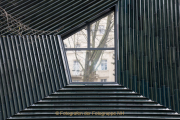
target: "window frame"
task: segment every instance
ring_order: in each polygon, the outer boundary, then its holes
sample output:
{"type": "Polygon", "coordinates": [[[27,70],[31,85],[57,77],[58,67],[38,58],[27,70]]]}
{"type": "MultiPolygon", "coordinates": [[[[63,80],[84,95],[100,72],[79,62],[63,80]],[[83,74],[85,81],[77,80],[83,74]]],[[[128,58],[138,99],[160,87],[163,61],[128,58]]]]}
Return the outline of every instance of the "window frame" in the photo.
{"type": "MultiPolygon", "coordinates": [[[[105,15],[102,16],[97,19],[87,23],[87,39],[88,37],[87,42],[87,48],[65,48],[65,54],[66,52],[66,51],[70,51],[75,50],[79,51],[80,50],[114,50],[115,58],[115,82],[72,82],[72,78],[70,77],[69,83],[74,84],[87,84],[85,83],[90,84],[99,84],[97,83],[103,84],[101,83],[106,84],[118,83],[117,82],[117,61],[119,58],[118,51],[119,49],[117,44],[120,42],[118,42],[119,38],[118,31],[117,32],[118,28],[118,4],[116,4],[115,6],[115,10],[114,8],[113,10],[109,12],[105,15]],[[91,36],[90,37],[91,28],[90,30],[91,26],[90,25],[94,23],[92,22],[94,22],[101,19],[112,12],[114,12],[114,48],[91,48],[90,45],[90,38],[91,36]]],[[[70,74],[70,72],[69,65],[67,65],[68,71],[69,74],[70,74]]],[[[69,75],[69,77],[70,76],[72,75],[69,75]]]]}

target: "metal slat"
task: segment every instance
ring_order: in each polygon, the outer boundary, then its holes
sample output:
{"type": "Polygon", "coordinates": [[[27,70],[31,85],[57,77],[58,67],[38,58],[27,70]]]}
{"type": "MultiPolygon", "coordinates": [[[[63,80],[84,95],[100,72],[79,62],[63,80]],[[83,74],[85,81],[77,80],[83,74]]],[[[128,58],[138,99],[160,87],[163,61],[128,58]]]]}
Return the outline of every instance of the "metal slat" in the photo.
{"type": "MultiPolygon", "coordinates": [[[[32,16],[37,13],[33,11],[39,10],[39,8],[36,8],[29,11],[30,8],[37,6],[38,7],[40,3],[41,5],[41,2],[37,4],[34,5],[36,6],[32,6],[24,11],[23,10],[19,10],[19,9],[17,10],[21,12],[14,15],[16,16],[13,17],[18,17],[15,19],[21,19],[23,23],[24,21],[25,20],[23,19],[32,20],[27,18],[34,18],[32,16]],[[25,17],[23,16],[26,16],[27,15],[28,15],[28,17],[23,18],[25,17]],[[27,14],[31,14],[32,15],[29,15],[27,14]]],[[[45,2],[47,3],[43,5],[46,6],[46,7],[42,7],[45,9],[46,8],[49,3],[50,2],[45,2]]],[[[36,2],[36,1],[32,2],[30,3],[33,4],[36,2]]],[[[25,8],[27,8],[27,6],[22,7],[25,8]]],[[[16,23],[12,24],[14,25],[18,24],[16,23]]],[[[13,27],[11,26],[13,25],[9,26],[9,27],[13,27]]],[[[19,29],[19,28],[20,27],[16,28],[19,29]]],[[[44,2],[43,0],[42,2],[44,2]]],[[[27,22],[29,22],[28,20],[27,22]]],[[[24,22],[23,24],[25,24],[24,22]]],[[[2,25],[1,27],[3,27],[2,25]]],[[[6,31],[5,33],[7,33],[6,31]]],[[[12,33],[14,33],[13,31],[12,33]]]]}
{"type": "Polygon", "coordinates": [[[30,98],[28,89],[27,84],[27,83],[25,75],[25,71],[22,58],[20,45],[19,40],[17,36],[15,36],[15,42],[17,50],[19,63],[20,64],[20,68],[21,72],[20,71],[23,83],[24,91],[26,102],[26,106],[23,107],[26,107],[30,105],[30,101],[29,96],[30,98]]]}
{"type": "Polygon", "coordinates": [[[20,37],[22,36],[18,36],[18,38],[20,46],[21,50],[20,48],[21,51],[22,59],[24,67],[25,73],[25,77],[26,79],[25,80],[27,84],[29,95],[30,105],[34,103],[34,97],[36,97],[32,94],[35,92],[32,88],[34,88],[34,86],[32,84],[29,71],[28,64],[28,60],[25,53],[25,46],[23,44],[23,40],[24,42],[23,38],[20,37]]]}
{"type": "MultiPolygon", "coordinates": [[[[3,115],[2,115],[2,104],[1,101],[0,101],[0,120],[3,120],[3,115]]],[[[1,98],[2,97],[0,92],[0,100],[1,100],[1,98]]],[[[1,76],[0,76],[0,80],[1,80],[1,76]]],[[[0,85],[0,86],[2,86],[0,85]]],[[[1,83],[0,84],[1,84],[1,83]]],[[[4,96],[3,96],[4,97],[4,96]]]]}
{"type": "MultiPolygon", "coordinates": [[[[9,26],[6,28],[3,29],[1,28],[8,24],[5,23],[8,21],[5,21],[1,24],[4,24],[0,27],[2,30],[3,31],[8,28],[12,26],[9,26]]],[[[15,7],[9,7],[11,8],[17,8],[15,7]]],[[[10,14],[13,14],[15,12],[17,12],[15,11],[12,13],[10,14]]],[[[11,11],[6,11],[9,13],[11,11]]],[[[23,4],[27,4],[25,3],[27,2],[23,3],[23,4]]],[[[29,2],[31,1],[26,1],[29,2]]],[[[36,1],[32,2],[33,3],[36,1]]],[[[26,8],[26,5],[25,6],[26,8]]],[[[18,7],[18,6],[17,5],[17,7],[18,7]]],[[[12,10],[13,10],[14,9],[12,9],[12,10]]],[[[1,17],[1,19],[2,19],[2,18],[1,17]]],[[[16,24],[16,23],[15,22],[15,24],[16,24]]],[[[6,33],[6,32],[5,31],[5,33],[6,33]]]]}
{"type": "Polygon", "coordinates": [[[35,101],[37,101],[41,99],[42,99],[40,92],[40,88],[39,90],[40,86],[40,85],[38,81],[37,72],[35,66],[35,62],[34,57],[32,51],[32,43],[29,37],[30,36],[26,36],[26,41],[28,42],[24,42],[25,47],[26,45],[26,49],[28,49],[29,53],[29,57],[31,58],[29,58],[31,61],[30,66],[31,64],[32,69],[32,73],[30,73],[34,75],[32,75],[33,77],[33,81],[36,81],[34,82],[35,86],[34,86],[36,89],[36,93],[37,97],[35,101]],[[28,44],[28,48],[27,46],[28,44]]]}
{"type": "Polygon", "coordinates": [[[61,74],[63,74],[65,76],[63,80],[63,87],[65,87],[70,79],[69,80],[70,75],[70,73],[69,75],[67,68],[68,70],[67,65],[68,65],[67,62],[67,58],[63,58],[66,57],[65,54],[66,56],[64,49],[64,45],[60,36],[58,35],[59,36],[54,36],[56,48],[56,51],[60,51],[56,53],[58,53],[58,57],[60,64],[59,62],[61,69],[61,74]],[[64,57],[62,57],[63,55],[64,57]]]}
{"type": "Polygon", "coordinates": [[[179,113],[180,112],[179,95],[178,85],[179,81],[180,77],[179,79],[178,73],[179,69],[178,71],[179,67],[178,69],[179,65],[179,48],[178,33],[178,24],[179,20],[178,22],[179,16],[178,12],[179,10],[178,4],[179,4],[177,0],[175,2],[175,8],[174,6],[175,12],[175,32],[176,38],[175,36],[176,41],[175,39],[176,51],[176,67],[175,65],[176,69],[176,72],[175,73],[177,77],[175,84],[176,90],[178,92],[175,93],[176,99],[175,98],[176,102],[176,106],[175,104],[176,108],[176,111],[179,113]]]}
{"type": "MultiPolygon", "coordinates": [[[[23,24],[30,23],[28,22],[32,21],[34,22],[30,22],[33,23],[39,20],[42,19],[41,21],[40,24],[42,21],[43,20],[44,20],[46,17],[43,19],[42,18],[42,15],[44,17],[43,13],[44,15],[46,13],[50,10],[48,8],[47,12],[45,9],[51,5],[51,7],[54,3],[54,2],[51,4],[50,5],[48,4],[52,2],[51,1],[47,2],[46,3],[41,5],[40,7],[44,8],[42,9],[41,10],[37,12],[32,12],[40,9],[39,8],[39,7],[30,11],[27,13],[25,12],[25,14],[22,14],[20,17],[17,18],[20,19],[22,18],[22,19],[23,24]],[[22,17],[25,16],[26,15],[28,16],[24,18],[22,17]],[[27,14],[29,14],[32,13],[34,14],[29,15],[27,14]],[[34,18],[33,16],[34,15],[34,18]]],[[[67,1],[63,1],[63,2],[59,4],[57,2],[58,7],[59,6],[67,1]]],[[[45,16],[48,15],[52,15],[53,11],[51,14],[49,13],[45,15],[45,16]]],[[[58,8],[59,10],[62,6],[58,8]]],[[[53,9],[55,7],[54,5],[53,9]]],[[[22,11],[23,13],[24,13],[24,11],[22,11]]],[[[36,5],[38,5],[37,3],[36,5]]]]}
{"type": "Polygon", "coordinates": [[[63,87],[62,84],[67,85],[67,75],[65,75],[65,70],[63,65],[64,61],[64,56],[59,52],[62,52],[59,44],[58,39],[54,38],[51,36],[5,36],[0,38],[0,47],[1,51],[0,56],[0,80],[2,77],[2,81],[0,81],[0,100],[2,104],[0,106],[3,110],[2,114],[3,120],[17,113],[23,109],[28,107],[37,101],[42,99],[63,87]],[[50,88],[51,83],[55,83],[54,87],[54,91],[49,91],[48,85],[50,88]],[[47,83],[49,76],[50,70],[51,72],[52,78],[51,82],[47,83]],[[39,62],[43,62],[40,67],[39,62]],[[47,95],[43,95],[45,91],[47,95]],[[49,68],[48,66],[49,63],[49,68]],[[41,66],[41,71],[40,69],[41,66]]]}
{"type": "Polygon", "coordinates": [[[62,82],[61,84],[62,80],[63,78],[64,80],[64,76],[65,75],[61,74],[59,65],[58,60],[57,52],[56,49],[54,40],[52,35],[48,36],[51,38],[47,39],[50,41],[51,46],[50,46],[52,49],[53,57],[55,58],[53,58],[55,62],[55,68],[56,66],[55,70],[56,69],[55,71],[57,75],[58,79],[57,77],[56,85],[59,90],[61,87],[62,82]]]}
{"type": "Polygon", "coordinates": [[[16,92],[13,79],[12,66],[11,67],[10,57],[8,49],[7,41],[7,37],[5,38],[4,36],[3,39],[5,54],[6,58],[5,58],[7,63],[7,67],[6,65],[7,68],[5,68],[7,78],[9,79],[8,86],[9,84],[11,88],[8,90],[12,90],[8,92],[10,93],[8,94],[12,94],[12,96],[10,100],[12,106],[11,107],[11,114],[12,116],[15,112],[16,109],[17,111],[17,101],[16,92]]]}
{"type": "MultiPolygon", "coordinates": [[[[60,89],[65,86],[63,86],[64,81],[66,78],[64,77],[66,77],[64,73],[65,72],[62,65],[62,60],[60,56],[61,56],[59,45],[59,43],[56,37],[57,36],[50,36],[51,41],[55,41],[52,43],[54,43],[54,47],[52,48],[55,48],[55,52],[53,53],[56,53],[57,59],[57,64],[60,72],[58,72],[62,74],[61,75],[62,76],[60,80],[59,78],[60,82],[59,80],[60,85],[60,89]]],[[[60,75],[60,74],[57,74],[59,75],[60,75]]]]}
{"type": "Polygon", "coordinates": [[[39,61],[38,65],[39,63],[41,72],[42,76],[41,74],[42,79],[45,93],[45,96],[47,96],[49,92],[48,93],[49,87],[48,89],[46,78],[47,80],[46,76],[47,76],[45,72],[45,67],[44,69],[45,65],[43,62],[43,58],[41,57],[43,57],[41,51],[39,43],[40,41],[38,37],[38,36],[35,35],[33,36],[35,41],[38,57],[39,61]]]}
{"type": "Polygon", "coordinates": [[[30,38],[28,37],[29,38],[32,45],[33,54],[35,61],[35,69],[38,76],[38,78],[37,78],[39,82],[40,90],[41,94],[41,98],[44,98],[45,96],[45,92],[46,88],[44,88],[44,84],[42,83],[44,83],[42,79],[43,79],[43,74],[41,74],[40,62],[39,64],[40,61],[41,63],[40,58],[37,57],[39,57],[38,50],[37,48],[36,50],[36,43],[35,45],[36,42],[33,36],[30,36],[30,38]]]}
{"type": "Polygon", "coordinates": [[[6,95],[5,93],[6,97],[5,96],[6,100],[6,107],[7,117],[10,117],[12,115],[13,109],[12,94],[11,91],[12,91],[10,86],[9,88],[8,85],[11,86],[8,73],[8,69],[7,71],[8,67],[6,61],[6,57],[4,48],[3,39],[1,36],[0,41],[1,49],[2,57],[3,71],[5,78],[4,80],[3,78],[4,84],[5,90],[7,90],[6,95]],[[10,107],[11,105],[12,107],[10,107]]]}
{"type": "Polygon", "coordinates": [[[54,78],[52,82],[52,84],[56,84],[54,85],[55,91],[59,89],[58,77],[57,76],[58,73],[56,73],[55,60],[54,59],[52,50],[53,48],[50,43],[50,36],[46,36],[46,38],[44,38],[47,43],[46,43],[48,47],[48,51],[50,56],[48,57],[50,57],[51,65],[52,70],[54,78]]]}
{"type": "MultiPolygon", "coordinates": [[[[52,27],[53,28],[58,26],[61,25],[65,26],[64,29],[59,31],[60,32],[55,33],[57,34],[61,34],[67,30],[67,29],[71,28],[76,25],[77,25],[74,20],[76,20],[77,20],[80,25],[81,22],[82,24],[84,20],[85,21],[90,18],[99,13],[99,12],[104,10],[108,8],[108,6],[114,5],[116,2],[115,0],[114,2],[110,3],[107,5],[105,4],[109,2],[104,2],[100,5],[97,7],[101,7],[99,9],[95,8],[97,10],[92,9],[92,10],[87,10],[89,11],[85,13],[87,14],[83,14],[86,16],[82,16],[76,17],[81,13],[80,11],[77,15],[76,13],[77,16],[72,16],[75,17],[75,19],[73,17],[73,20],[71,20],[70,21],[71,17],[62,22],[61,24],[58,24],[52,27]],[[67,21],[68,19],[69,21],[68,24],[69,25],[66,24],[65,24],[62,23],[67,21]],[[94,10],[95,11],[91,14],[88,14],[93,11],[94,10]],[[66,25],[68,25],[67,26],[66,28],[66,25]]],[[[48,33],[51,34],[52,34],[52,32],[48,33]]]]}
{"type": "MultiPolygon", "coordinates": [[[[57,21],[56,23],[55,21],[56,24],[54,25],[53,26],[50,30],[49,28],[49,31],[57,26],[63,26],[61,25],[66,26],[68,24],[75,23],[75,21],[78,21],[79,22],[80,17],[83,18],[85,17],[82,15],[88,15],[92,10],[96,8],[96,6],[97,6],[103,2],[101,1],[99,1],[94,4],[88,7],[88,5],[86,10],[86,8],[82,10],[76,14],[71,14],[71,16],[70,16],[66,18],[67,17],[62,17],[61,21],[63,21],[57,24],[57,21]]],[[[103,5],[104,5],[110,1],[105,1],[107,2],[103,3],[103,5]]],[[[100,6],[102,6],[101,4],[100,6]]]]}
{"type": "Polygon", "coordinates": [[[55,86],[55,82],[53,81],[54,79],[52,68],[51,66],[53,65],[51,65],[50,56],[48,52],[49,50],[47,46],[47,40],[46,40],[44,35],[38,37],[42,37],[40,39],[43,43],[43,48],[45,49],[41,51],[43,52],[44,51],[44,53],[43,53],[45,56],[44,61],[45,59],[48,69],[48,71],[47,71],[49,74],[50,79],[48,85],[49,83],[49,87],[50,87],[52,91],[50,91],[50,93],[55,92],[56,88],[55,86]]]}
{"type": "MultiPolygon", "coordinates": [[[[71,1],[67,3],[66,4],[64,0],[61,4],[65,3],[65,4],[61,6],[54,10],[55,11],[51,11],[47,10],[49,11],[47,15],[46,13],[43,17],[39,17],[38,19],[34,19],[34,21],[29,24],[31,26],[36,29],[38,29],[42,26],[38,24],[41,24],[46,21],[48,21],[44,24],[43,25],[47,27],[47,26],[51,25],[48,23],[53,23],[53,24],[58,21],[54,21],[53,21],[56,17],[56,20],[57,20],[57,17],[55,16],[58,16],[58,18],[61,18],[62,13],[63,14],[62,10],[63,11],[66,9],[71,9],[69,8],[73,6],[71,4],[75,1],[71,1]],[[50,15],[52,15],[50,19],[48,16],[50,15]],[[38,22],[36,21],[42,21],[40,22],[36,23],[38,22]],[[61,8],[65,7],[64,8],[64,9],[61,8]],[[57,14],[52,14],[55,13],[57,14]],[[71,6],[68,6],[69,5],[71,6]]],[[[43,14],[42,12],[40,15],[43,14]]],[[[78,3],[77,1],[76,5],[78,3]]],[[[57,5],[59,6],[59,4],[57,5]]]]}
{"type": "Polygon", "coordinates": [[[3,69],[2,66],[3,68],[2,61],[1,52],[0,54],[0,74],[1,72],[0,77],[0,96],[1,100],[0,98],[1,102],[1,118],[3,119],[4,117],[4,120],[7,116],[6,107],[6,101],[7,103],[6,98],[7,94],[5,90],[6,90],[4,87],[4,79],[5,81],[3,73],[3,69]]]}
{"type": "Polygon", "coordinates": [[[30,83],[31,81],[31,89],[33,93],[33,103],[37,102],[37,91],[36,93],[37,90],[35,85],[35,81],[37,80],[34,79],[32,67],[33,65],[32,66],[30,59],[31,61],[30,53],[29,55],[28,46],[27,48],[28,41],[24,35],[22,38],[22,46],[24,46],[25,54],[27,62],[27,66],[30,79],[29,77],[30,82],[29,80],[30,83]]]}
{"type": "MultiPolygon", "coordinates": [[[[81,8],[83,5],[84,8],[88,6],[88,5],[93,3],[95,1],[92,1],[88,3],[88,1],[84,1],[84,2],[75,6],[71,7],[71,9],[68,9],[70,10],[64,12],[60,14],[59,13],[58,11],[55,15],[57,15],[52,19],[50,19],[50,20],[46,22],[46,25],[38,23],[41,24],[37,26],[36,29],[40,29],[41,28],[46,29],[57,21],[58,21],[58,24],[61,20],[62,22],[65,16],[66,17],[68,17],[69,15],[69,17],[74,14],[81,9],[83,8],[81,8]],[[63,16],[64,14],[64,17],[63,16]]],[[[45,18],[43,21],[47,20],[49,18],[45,18]]],[[[29,31],[27,34],[30,33],[29,31]]]]}
{"type": "Polygon", "coordinates": [[[25,93],[23,88],[23,84],[21,74],[21,70],[19,65],[20,65],[17,53],[17,46],[15,45],[15,41],[14,36],[11,36],[11,42],[13,50],[12,49],[13,53],[12,53],[14,56],[15,61],[14,59],[16,66],[15,65],[16,69],[16,70],[18,78],[18,82],[21,94],[21,98],[22,106],[19,106],[19,110],[21,110],[26,107],[25,94],[24,96],[25,93]]]}
{"type": "Polygon", "coordinates": [[[94,17],[97,13],[101,13],[102,12],[106,9],[111,7],[114,6],[117,1],[118,0],[113,0],[101,1],[97,0],[89,1],[80,1],[82,0],[77,1],[73,0],[71,1],[65,0],[67,1],[30,1],[32,0],[26,1],[9,1],[5,0],[5,3],[4,1],[2,2],[3,6],[0,6],[4,9],[5,9],[8,14],[12,15],[13,19],[14,18],[19,21],[24,25],[29,27],[24,29],[21,29],[18,22],[14,21],[13,25],[11,25],[7,26],[7,22],[8,21],[4,20],[2,25],[1,26],[1,33],[6,34],[18,34],[19,30],[22,30],[22,34],[37,33],[39,34],[46,33],[54,34],[54,32],[58,34],[60,33],[62,34],[67,31],[85,22],[90,18],[94,17]],[[91,13],[86,19],[84,15],[91,13]],[[71,23],[76,23],[72,26],[67,28],[71,23]],[[65,21],[68,19],[72,17],[73,15],[74,16],[71,20],[65,21]],[[65,25],[64,22],[68,25],[64,27],[61,27],[63,25],[65,25]],[[12,5],[14,7],[10,7],[11,5],[10,3],[14,4],[12,5]],[[63,30],[61,29],[65,29],[65,31],[60,31],[58,30],[63,30]],[[80,22],[79,19],[83,19],[80,22]],[[61,28],[58,28],[60,24],[61,28]],[[11,31],[12,29],[11,28],[13,27],[13,31],[11,31]],[[55,31],[56,29],[60,32],[55,31]],[[14,28],[13,26],[14,24],[15,26],[14,28]],[[84,13],[82,12],[85,11],[84,13]],[[11,30],[9,31],[10,28],[11,30]]]}
{"type": "MultiPolygon", "coordinates": [[[[54,24],[55,25],[60,23],[62,23],[57,21],[62,21],[62,22],[71,17],[75,15],[73,14],[76,14],[79,10],[81,12],[82,10],[86,10],[86,8],[89,8],[87,7],[93,3],[95,2],[93,1],[92,1],[88,3],[84,3],[80,4],[75,7],[73,7],[73,9],[68,10],[70,11],[65,12],[60,15],[59,15],[55,18],[48,22],[49,23],[51,24],[47,24],[47,26],[42,25],[38,27],[37,29],[40,29],[38,28],[44,26],[43,30],[44,29],[46,29],[51,26],[54,27],[52,25],[54,24]],[[54,22],[51,21],[55,19],[56,19],[58,20],[54,22]],[[63,15],[65,16],[62,16],[63,15]]],[[[62,29],[64,28],[60,28],[60,30],[62,29]]],[[[58,26],[60,26],[59,24],[58,26]]]]}
{"type": "Polygon", "coordinates": [[[126,75],[131,77],[131,67],[133,70],[134,79],[137,75],[138,79],[137,85],[138,89],[138,93],[146,96],[174,110],[179,111],[179,91],[180,81],[178,73],[180,69],[179,64],[179,36],[178,34],[179,30],[178,26],[179,22],[178,20],[179,16],[179,1],[177,0],[173,1],[169,0],[147,0],[149,1],[136,0],[134,1],[125,0],[121,1],[119,6],[120,12],[119,14],[120,18],[120,24],[119,37],[121,38],[119,44],[121,60],[122,76],[122,80],[121,84],[126,85],[124,86],[129,87],[127,83],[126,75]],[[132,66],[131,63],[131,59],[133,59],[132,66]],[[130,20],[134,21],[131,24],[130,20]],[[132,9],[127,8],[130,6],[132,9]],[[125,68],[122,66],[125,65],[125,68]],[[130,51],[133,50],[133,52],[130,51]]]}
{"type": "MultiPolygon", "coordinates": [[[[14,103],[15,105],[15,113],[16,113],[20,110],[18,109],[22,109],[21,101],[21,97],[20,94],[18,81],[17,76],[15,65],[14,61],[15,63],[14,57],[12,52],[12,48],[11,41],[9,37],[10,36],[7,36],[8,48],[7,49],[9,50],[11,62],[13,72],[12,70],[12,72],[14,80],[13,84],[15,84],[14,88],[15,86],[14,90],[16,93],[16,97],[13,99],[18,99],[14,101],[16,102],[14,103]]],[[[12,77],[11,79],[13,80],[12,77]]]]}

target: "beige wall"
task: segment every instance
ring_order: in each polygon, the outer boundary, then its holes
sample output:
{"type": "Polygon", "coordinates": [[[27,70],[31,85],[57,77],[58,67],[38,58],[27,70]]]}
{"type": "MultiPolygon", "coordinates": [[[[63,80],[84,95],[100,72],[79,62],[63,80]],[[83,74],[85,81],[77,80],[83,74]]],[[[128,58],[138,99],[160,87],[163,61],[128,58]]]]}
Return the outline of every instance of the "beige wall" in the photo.
{"type": "MultiPolygon", "coordinates": [[[[115,62],[113,55],[115,51],[113,50],[105,50],[101,56],[98,62],[95,67],[96,68],[97,68],[95,77],[93,82],[101,82],[101,79],[107,79],[107,82],[115,82],[115,76],[113,75],[115,72],[115,67],[113,63],[115,62]],[[101,70],[101,60],[107,60],[107,70],[101,70]],[[96,66],[100,65],[99,66],[99,67],[96,66]]],[[[82,68],[83,66],[83,69],[85,65],[86,51],[84,50],[80,50],[82,51],[76,51],[76,54],[75,51],[68,51],[66,52],[68,61],[69,67],[71,73],[72,81],[77,80],[79,81],[77,82],[83,82],[83,76],[84,72],[82,68]],[[73,67],[74,61],[78,60],[76,59],[77,57],[81,64],[80,66],[80,71],[78,75],[74,75],[73,67]],[[81,66],[82,65],[82,67],[81,66]]],[[[65,48],[75,48],[75,47],[78,43],[80,46],[80,48],[87,48],[87,31],[84,29],[80,31],[64,40],[64,45],[65,43],[67,47],[65,48]]],[[[114,47],[114,28],[113,26],[106,41],[107,47],[107,48],[111,48],[114,47]]],[[[97,32],[95,46],[96,48],[99,44],[99,42],[102,38],[104,34],[100,33],[100,28],[97,32]]],[[[101,19],[99,26],[104,26],[104,30],[106,30],[107,21],[107,17],[101,19]]],[[[93,28],[93,25],[95,24],[92,24],[91,28],[93,28]]]]}

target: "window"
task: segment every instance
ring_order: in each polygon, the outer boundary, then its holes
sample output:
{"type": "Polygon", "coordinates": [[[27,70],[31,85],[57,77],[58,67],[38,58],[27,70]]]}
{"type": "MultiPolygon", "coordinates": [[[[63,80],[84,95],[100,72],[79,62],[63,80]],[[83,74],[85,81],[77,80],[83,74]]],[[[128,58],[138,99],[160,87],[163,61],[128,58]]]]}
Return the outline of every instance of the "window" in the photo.
{"type": "Polygon", "coordinates": [[[111,13],[95,22],[89,23],[81,30],[80,30],[82,34],[74,34],[62,41],[69,46],[65,48],[71,76],[72,82],[78,82],[75,80],[79,80],[79,82],[100,82],[107,82],[108,78],[108,82],[115,82],[115,64],[111,64],[115,62],[116,58],[112,58],[115,53],[115,46],[114,41],[115,43],[114,34],[114,12],[111,13]],[[106,36],[102,35],[106,32],[106,36]],[[104,77],[107,79],[102,79],[100,78],[105,78],[104,77]],[[107,66],[108,63],[108,68],[107,66]]]}
{"type": "Polygon", "coordinates": [[[101,79],[101,82],[107,82],[107,79],[101,79]]]}
{"type": "Polygon", "coordinates": [[[74,68],[73,72],[74,70],[74,75],[79,75],[80,73],[80,66],[78,61],[74,61],[73,68],[74,68]]]}
{"type": "Polygon", "coordinates": [[[105,32],[104,25],[99,25],[99,30],[100,34],[104,34],[105,32]]]}
{"type": "Polygon", "coordinates": [[[102,60],[101,63],[101,70],[107,70],[107,60],[102,60]]]}

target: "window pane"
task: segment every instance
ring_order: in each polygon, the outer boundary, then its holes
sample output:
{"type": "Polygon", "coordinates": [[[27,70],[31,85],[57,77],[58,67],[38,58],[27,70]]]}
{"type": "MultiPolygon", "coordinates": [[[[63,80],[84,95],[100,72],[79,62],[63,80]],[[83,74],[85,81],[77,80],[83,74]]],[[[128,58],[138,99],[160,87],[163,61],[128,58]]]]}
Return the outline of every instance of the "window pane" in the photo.
{"type": "Polygon", "coordinates": [[[107,79],[101,79],[101,82],[107,82],[107,79]]]}
{"type": "Polygon", "coordinates": [[[93,23],[90,28],[91,28],[90,35],[90,39],[91,39],[90,43],[92,48],[114,48],[114,12],[101,19],[93,23]]]}
{"type": "Polygon", "coordinates": [[[107,60],[101,60],[101,70],[107,70],[107,60]]]}
{"type": "Polygon", "coordinates": [[[66,48],[87,48],[87,27],[84,28],[76,33],[65,39],[63,41],[66,46],[66,48]]]}
{"type": "Polygon", "coordinates": [[[115,82],[115,78],[114,73],[115,73],[115,69],[114,62],[115,64],[114,54],[114,50],[93,50],[89,51],[83,50],[81,50],[77,51],[66,51],[70,72],[71,74],[72,82],[101,82],[103,78],[104,79],[107,79],[102,81],[104,82],[115,82]]]}
{"type": "Polygon", "coordinates": [[[73,75],[80,75],[80,66],[79,61],[76,61],[75,59],[73,66],[73,75]]]}

